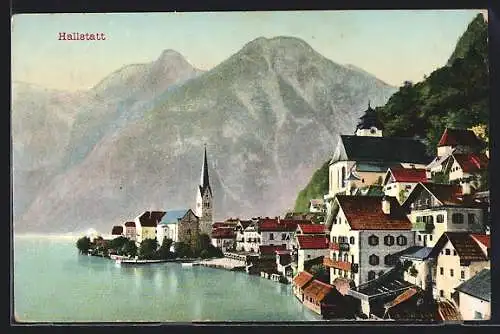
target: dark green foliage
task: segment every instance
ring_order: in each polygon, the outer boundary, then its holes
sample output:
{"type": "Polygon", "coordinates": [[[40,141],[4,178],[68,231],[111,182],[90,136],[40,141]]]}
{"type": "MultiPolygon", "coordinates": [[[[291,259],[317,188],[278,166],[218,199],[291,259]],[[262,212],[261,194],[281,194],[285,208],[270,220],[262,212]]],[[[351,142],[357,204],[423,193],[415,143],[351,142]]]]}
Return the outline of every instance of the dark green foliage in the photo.
{"type": "Polygon", "coordinates": [[[177,242],[174,244],[176,257],[183,258],[187,257],[191,257],[192,255],[191,249],[189,245],[183,242],[177,242]]]}
{"type": "Polygon", "coordinates": [[[173,243],[173,240],[166,237],[164,237],[161,245],[159,249],[158,250],[158,258],[161,259],[169,259],[174,257],[174,255],[170,250],[171,247],[173,243]]]}
{"type": "Polygon", "coordinates": [[[209,251],[207,249],[203,249],[200,253],[200,257],[203,259],[205,259],[209,257],[209,251]]]}
{"type": "Polygon", "coordinates": [[[139,258],[142,259],[154,259],[157,252],[158,244],[157,240],[155,239],[150,239],[148,238],[143,240],[140,244],[139,251],[139,258]]]}
{"type": "Polygon", "coordinates": [[[480,15],[473,21],[458,43],[455,51],[450,59],[449,66],[445,66],[436,70],[422,82],[402,86],[389,100],[385,106],[376,109],[385,127],[384,136],[390,136],[418,137],[423,139],[427,145],[429,153],[434,153],[438,140],[446,127],[467,128],[481,124],[489,125],[489,88],[487,34],[487,25],[480,15]]]}
{"type": "Polygon", "coordinates": [[[433,183],[444,184],[449,184],[449,174],[442,172],[437,172],[433,174],[431,178],[433,183]]]}
{"type": "Polygon", "coordinates": [[[119,255],[123,255],[122,253],[124,245],[127,243],[128,243],[128,239],[122,236],[120,236],[116,238],[111,240],[109,244],[109,248],[115,250],[119,255]]]}
{"type": "Polygon", "coordinates": [[[129,240],[123,245],[122,250],[122,254],[125,255],[132,257],[134,257],[137,255],[138,249],[136,244],[135,241],[131,240],[129,240]]]}
{"type": "Polygon", "coordinates": [[[90,238],[86,237],[82,237],[77,240],[76,245],[81,254],[85,254],[87,253],[91,246],[90,238]]]}
{"type": "Polygon", "coordinates": [[[295,207],[294,211],[299,212],[305,212],[309,211],[309,200],[316,198],[322,198],[328,192],[329,182],[329,160],[328,160],[313,174],[312,178],[305,188],[300,191],[295,203],[295,207]]]}

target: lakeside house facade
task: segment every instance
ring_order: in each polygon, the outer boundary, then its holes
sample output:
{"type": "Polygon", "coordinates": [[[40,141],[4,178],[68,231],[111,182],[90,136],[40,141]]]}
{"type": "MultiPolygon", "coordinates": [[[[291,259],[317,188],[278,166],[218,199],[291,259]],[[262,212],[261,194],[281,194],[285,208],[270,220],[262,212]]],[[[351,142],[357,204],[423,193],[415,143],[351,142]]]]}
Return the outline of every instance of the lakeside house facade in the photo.
{"type": "Polygon", "coordinates": [[[129,239],[135,241],[137,240],[137,236],[136,223],[133,221],[128,221],[123,224],[124,236],[129,239]]]}
{"type": "Polygon", "coordinates": [[[330,255],[324,259],[324,263],[330,270],[330,283],[341,277],[348,278],[354,282],[356,286],[372,280],[388,271],[395,266],[396,260],[393,255],[415,245],[414,233],[411,229],[411,224],[395,197],[337,195],[332,208],[332,219],[329,223],[330,229],[330,255]]]}
{"type": "Polygon", "coordinates": [[[298,272],[304,271],[304,263],[311,260],[329,255],[329,238],[325,235],[301,234],[303,235],[296,235],[297,245],[297,268],[298,272]]]}
{"type": "Polygon", "coordinates": [[[136,242],[139,243],[146,239],[156,239],[157,227],[158,223],[161,221],[166,212],[162,211],[145,211],[134,219],[137,235],[136,242]]]}
{"type": "Polygon", "coordinates": [[[158,237],[158,241],[161,245],[164,237],[173,240],[173,242],[180,242],[189,243],[193,235],[199,232],[199,218],[195,215],[191,209],[181,209],[179,210],[175,210],[167,211],[165,215],[158,225],[157,231],[158,237]]]}
{"type": "Polygon", "coordinates": [[[226,226],[219,226],[221,227],[216,227],[212,229],[211,236],[211,242],[213,246],[219,248],[224,252],[229,251],[233,249],[235,245],[236,236],[234,227],[226,226]]]}

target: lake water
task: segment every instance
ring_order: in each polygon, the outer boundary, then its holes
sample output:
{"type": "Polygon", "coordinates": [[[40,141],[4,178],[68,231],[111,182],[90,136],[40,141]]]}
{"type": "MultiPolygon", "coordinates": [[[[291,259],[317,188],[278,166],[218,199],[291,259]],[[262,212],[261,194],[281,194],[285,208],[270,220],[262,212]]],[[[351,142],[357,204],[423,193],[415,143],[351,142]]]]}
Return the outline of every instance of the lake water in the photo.
{"type": "Polygon", "coordinates": [[[320,320],[320,318],[304,307],[292,296],[291,285],[280,284],[257,276],[250,276],[245,273],[202,267],[184,268],[175,263],[165,263],[142,266],[118,266],[108,259],[78,255],[74,240],[62,239],[15,237],[14,242],[14,311],[17,322],[141,322],[145,321],[154,322],[229,321],[291,321],[320,320]]]}

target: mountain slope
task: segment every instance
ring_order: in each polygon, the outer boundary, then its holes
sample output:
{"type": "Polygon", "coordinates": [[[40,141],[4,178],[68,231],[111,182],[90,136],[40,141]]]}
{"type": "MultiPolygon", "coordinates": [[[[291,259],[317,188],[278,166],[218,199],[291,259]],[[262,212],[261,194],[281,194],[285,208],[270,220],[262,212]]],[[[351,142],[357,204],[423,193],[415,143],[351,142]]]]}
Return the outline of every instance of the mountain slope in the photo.
{"type": "Polygon", "coordinates": [[[202,159],[203,144],[207,142],[210,176],[215,198],[215,213],[217,220],[230,216],[277,215],[292,207],[297,190],[305,184],[310,173],[320,165],[336,144],[336,136],[353,128],[368,100],[381,106],[393,92],[394,88],[367,74],[351,70],[334,63],[318,54],[304,41],[293,38],[280,37],[271,39],[260,38],[249,43],[238,52],[211,70],[191,79],[161,95],[141,117],[129,121],[117,131],[105,133],[85,156],[63,174],[54,179],[43,194],[37,197],[18,225],[20,229],[66,231],[82,230],[92,226],[104,230],[149,208],[169,209],[183,207],[193,207],[202,159]]]}

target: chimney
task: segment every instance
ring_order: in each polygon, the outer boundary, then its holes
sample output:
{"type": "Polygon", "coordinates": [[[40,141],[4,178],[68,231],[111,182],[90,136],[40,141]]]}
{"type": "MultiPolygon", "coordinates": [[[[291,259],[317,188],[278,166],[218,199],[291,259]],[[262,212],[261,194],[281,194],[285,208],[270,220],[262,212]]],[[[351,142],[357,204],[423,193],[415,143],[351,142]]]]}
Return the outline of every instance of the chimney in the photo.
{"type": "Polygon", "coordinates": [[[390,214],[391,209],[390,208],[391,205],[390,200],[388,196],[383,196],[382,201],[382,210],[384,214],[390,214]]]}
{"type": "Polygon", "coordinates": [[[461,184],[462,195],[470,195],[471,193],[471,187],[470,183],[466,181],[462,181],[461,184]]]}

